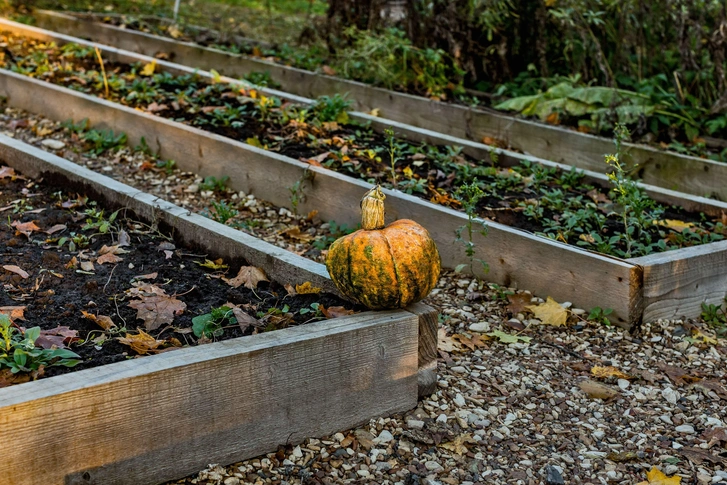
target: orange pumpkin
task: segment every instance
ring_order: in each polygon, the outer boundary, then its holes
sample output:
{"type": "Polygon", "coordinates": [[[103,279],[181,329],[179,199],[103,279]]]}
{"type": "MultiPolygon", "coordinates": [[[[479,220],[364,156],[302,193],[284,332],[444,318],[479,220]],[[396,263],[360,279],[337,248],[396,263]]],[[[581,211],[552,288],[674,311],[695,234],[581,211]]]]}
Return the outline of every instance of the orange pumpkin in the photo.
{"type": "Polygon", "coordinates": [[[347,297],[371,309],[382,309],[403,308],[426,297],[436,284],[441,270],[441,260],[436,246],[426,229],[412,220],[403,219],[384,226],[384,203],[385,195],[377,185],[365,194],[361,202],[362,214],[362,229],[336,240],[329,249],[326,261],[326,267],[336,287],[347,297]]]}

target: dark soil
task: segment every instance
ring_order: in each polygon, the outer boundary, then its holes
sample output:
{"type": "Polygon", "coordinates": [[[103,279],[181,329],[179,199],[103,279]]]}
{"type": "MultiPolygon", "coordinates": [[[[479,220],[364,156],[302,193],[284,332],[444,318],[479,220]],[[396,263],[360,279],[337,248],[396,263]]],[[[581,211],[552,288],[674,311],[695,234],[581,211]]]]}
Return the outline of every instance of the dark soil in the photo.
{"type": "Polygon", "coordinates": [[[15,325],[28,328],[38,326],[46,330],[65,325],[78,332],[78,338],[68,347],[82,357],[83,362],[73,368],[47,367],[44,375],[49,376],[120,361],[133,357],[135,353],[113,337],[124,336],[126,332],[109,333],[101,346],[89,341],[103,334],[102,328],[82,315],[81,311],[110,317],[116,325],[133,334],[137,328],[145,330],[144,321],[137,318],[137,311],[128,305],[132,298],[127,292],[139,276],[157,273],[156,277],[142,280],[158,287],[186,304],[186,308],[172,323],[147,332],[157,339],[167,341],[163,347],[173,348],[177,345],[198,345],[198,340],[191,331],[193,317],[206,313],[230,301],[261,322],[243,329],[238,325],[226,325],[221,340],[307,323],[321,318],[313,318],[314,312],[298,313],[316,303],[328,307],[337,306],[353,309],[352,304],[325,293],[290,296],[280,282],[259,282],[255,291],[244,287],[234,288],[221,280],[221,276],[234,277],[246,261],[224,262],[230,264],[229,269],[215,270],[197,265],[215,256],[196,254],[193,249],[181,245],[165,234],[139,222],[133,213],[121,211],[110,233],[99,234],[97,229],[83,229],[87,219],[84,210],[102,208],[74,193],[33,181],[0,177],[0,213],[6,221],[0,230],[0,258],[3,266],[16,265],[30,275],[26,278],[0,267],[0,306],[25,306],[24,320],[16,319],[15,325]],[[130,244],[123,248],[129,252],[117,255],[124,259],[116,264],[95,262],[93,271],[83,272],[79,266],[68,267],[73,257],[79,262],[95,261],[103,245],[115,245],[121,231],[128,233],[130,244]],[[67,242],[59,248],[59,239],[75,233],[87,235],[88,246],[71,251],[67,242]],[[27,236],[16,231],[10,224],[32,222],[40,228],[27,236]],[[66,228],[49,235],[43,232],[62,223],[66,228]],[[287,314],[281,316],[275,309],[282,310],[287,305],[287,314]],[[163,248],[171,251],[169,259],[163,248]]]}

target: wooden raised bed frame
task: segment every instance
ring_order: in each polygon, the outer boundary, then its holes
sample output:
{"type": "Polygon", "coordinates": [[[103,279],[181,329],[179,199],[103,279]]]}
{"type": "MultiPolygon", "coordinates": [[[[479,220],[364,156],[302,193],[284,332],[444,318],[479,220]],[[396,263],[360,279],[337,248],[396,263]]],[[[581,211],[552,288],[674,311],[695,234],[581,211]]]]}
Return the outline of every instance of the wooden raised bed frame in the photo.
{"type": "MultiPolygon", "coordinates": [[[[551,296],[559,301],[570,301],[582,308],[611,308],[617,324],[629,327],[641,321],[665,317],[699,316],[702,302],[719,303],[727,290],[727,274],[723,261],[727,254],[727,241],[629,260],[601,255],[489,221],[488,237],[475,236],[476,257],[488,261],[490,268],[487,279],[502,285],[526,288],[537,294],[551,296]],[[664,279],[654,272],[652,261],[661,269],[671,260],[681,272],[664,279]]],[[[281,187],[290,187],[310,172],[314,178],[304,189],[305,199],[297,208],[302,211],[317,210],[321,218],[348,224],[359,223],[359,197],[370,187],[365,182],[204,131],[101,99],[0,69],[0,91],[12,106],[41,114],[55,120],[88,118],[91,125],[125,132],[131,144],[138,144],[142,138],[163,157],[175,160],[180,168],[206,176],[229,176],[232,188],[254,194],[279,206],[291,207],[291,201],[281,187]]],[[[387,191],[387,213],[395,219],[406,218],[417,220],[428,229],[438,245],[444,266],[451,268],[467,261],[462,247],[455,242],[455,230],[466,223],[466,214],[398,192],[387,191]]],[[[716,216],[727,210],[727,204],[682,194],[657,187],[644,186],[654,199],[716,216]]],[[[1,27],[19,34],[63,43],[71,41],[89,45],[93,43],[8,21],[0,21],[1,27]]],[[[378,119],[379,126],[392,126],[412,139],[441,140],[451,143],[462,141],[426,130],[378,119]]],[[[152,58],[100,45],[106,58],[122,62],[150,62],[152,58]]],[[[178,73],[196,72],[203,77],[211,74],[158,60],[157,68],[178,73]]],[[[498,150],[509,163],[530,159],[553,167],[559,164],[498,150]]],[[[489,148],[470,142],[462,142],[467,150],[489,152],[489,148]]],[[[603,174],[587,172],[588,180],[598,182],[607,180],[603,174]]]]}
{"type": "MultiPolygon", "coordinates": [[[[417,127],[480,142],[484,136],[506,141],[510,146],[527,154],[597,172],[605,172],[607,168],[603,161],[604,154],[613,152],[613,143],[611,139],[580,133],[574,130],[543,124],[504,114],[493,110],[472,108],[379,88],[357,82],[282,65],[272,62],[141,32],[128,30],[94,21],[92,16],[78,17],[57,12],[39,10],[34,13],[38,26],[150,56],[166,52],[174,62],[207,70],[214,69],[229,76],[240,77],[253,71],[268,72],[284,91],[311,98],[338,93],[348,93],[356,109],[363,112],[379,109],[382,117],[417,127]]],[[[714,197],[727,202],[727,164],[656,149],[645,145],[628,143],[624,146],[632,164],[638,165],[637,174],[645,183],[700,196],[714,197]]]]}
{"type": "MultiPolygon", "coordinates": [[[[14,437],[0,465],[4,485],[130,484],[157,483],[194,473],[212,462],[228,464],[274,450],[280,444],[301,442],[306,437],[326,435],[364,422],[371,418],[406,410],[416,406],[418,375],[435,384],[431,369],[436,365],[436,313],[424,304],[416,304],[406,310],[367,312],[273,332],[219,342],[93,368],[0,389],[0,426],[6,435],[14,437]]],[[[111,207],[127,207],[147,221],[156,220],[183,240],[218,257],[242,257],[264,269],[271,277],[295,283],[310,281],[329,290],[333,287],[322,266],[84,168],[32,146],[0,134],[0,161],[31,177],[43,179],[79,190],[111,207]]]]}

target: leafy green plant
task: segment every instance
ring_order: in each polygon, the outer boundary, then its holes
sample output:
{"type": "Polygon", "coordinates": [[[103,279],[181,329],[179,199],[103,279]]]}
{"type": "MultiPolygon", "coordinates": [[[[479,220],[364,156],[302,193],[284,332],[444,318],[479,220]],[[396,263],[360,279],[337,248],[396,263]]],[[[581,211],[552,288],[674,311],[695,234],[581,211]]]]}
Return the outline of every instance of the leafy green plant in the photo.
{"type": "Polygon", "coordinates": [[[104,212],[102,209],[88,208],[83,212],[87,217],[82,230],[93,230],[100,234],[107,234],[112,227],[118,215],[119,210],[115,211],[107,218],[104,217],[104,212]]]}
{"type": "Polygon", "coordinates": [[[611,320],[607,317],[613,312],[613,308],[608,308],[604,309],[600,307],[593,307],[589,313],[587,320],[602,324],[606,326],[611,326],[612,324],[611,320]]]}
{"type": "Polygon", "coordinates": [[[219,223],[226,224],[230,220],[236,217],[240,212],[230,206],[224,201],[212,201],[212,206],[213,210],[212,215],[212,219],[219,223]]]}
{"type": "Polygon", "coordinates": [[[73,367],[82,361],[80,356],[69,350],[60,348],[50,349],[36,348],[35,343],[42,333],[40,327],[29,328],[23,332],[13,325],[9,317],[4,314],[0,314],[0,338],[2,338],[2,348],[0,348],[0,368],[8,368],[14,374],[21,372],[31,372],[38,371],[41,367],[58,366],[73,367]]]}
{"type": "Polygon", "coordinates": [[[350,228],[344,224],[339,224],[334,221],[329,221],[329,229],[328,227],[329,234],[318,239],[313,242],[313,246],[320,250],[326,250],[334,241],[343,236],[351,233],[355,231],[355,228],[350,228]]]}
{"type": "Polygon", "coordinates": [[[306,168],[301,176],[292,186],[288,187],[292,209],[294,214],[298,214],[298,207],[300,203],[305,201],[305,196],[304,189],[306,182],[313,180],[315,173],[311,171],[306,166],[306,168]]]}
{"type": "Polygon", "coordinates": [[[82,138],[86,143],[90,145],[89,152],[95,155],[99,155],[108,150],[117,150],[123,147],[127,141],[127,137],[125,133],[121,133],[117,135],[110,129],[108,130],[99,130],[91,129],[83,134],[82,138]]]}
{"type": "Polygon", "coordinates": [[[457,188],[453,196],[461,202],[463,209],[467,215],[467,223],[456,230],[456,241],[465,244],[465,253],[469,261],[469,264],[460,264],[454,269],[458,273],[468,267],[473,274],[475,274],[474,267],[475,261],[480,263],[484,272],[489,272],[489,265],[483,260],[474,257],[476,250],[476,244],[473,237],[476,232],[483,236],[487,235],[487,226],[485,222],[477,219],[477,205],[482,198],[486,196],[477,183],[474,181],[468,184],[464,184],[457,188]]]}
{"type": "Polygon", "coordinates": [[[223,176],[219,178],[212,176],[207,176],[199,186],[201,190],[214,192],[218,193],[222,193],[226,192],[227,188],[227,184],[229,180],[229,176],[223,176]]]}
{"type": "Polygon", "coordinates": [[[255,85],[263,87],[268,87],[276,89],[280,87],[280,84],[274,81],[271,77],[269,72],[252,71],[242,78],[255,85]]]}
{"type": "Polygon", "coordinates": [[[705,323],[714,329],[718,335],[727,337],[727,296],[724,300],[724,305],[718,305],[702,302],[701,307],[702,308],[701,317],[705,323]]]}
{"type": "Polygon", "coordinates": [[[311,303],[309,307],[300,309],[298,313],[301,315],[313,314],[311,316],[312,319],[324,319],[325,317],[321,310],[319,303],[315,302],[311,303]]]}
{"type": "Polygon", "coordinates": [[[345,124],[349,122],[348,112],[352,103],[343,96],[337,93],[332,96],[319,96],[312,107],[312,111],[320,122],[336,122],[341,124],[345,124]]]}
{"type": "Polygon", "coordinates": [[[223,327],[227,324],[232,325],[237,323],[231,308],[224,306],[214,308],[208,313],[197,316],[192,319],[192,331],[197,338],[204,337],[210,339],[219,337],[223,335],[224,331],[223,327]]]}

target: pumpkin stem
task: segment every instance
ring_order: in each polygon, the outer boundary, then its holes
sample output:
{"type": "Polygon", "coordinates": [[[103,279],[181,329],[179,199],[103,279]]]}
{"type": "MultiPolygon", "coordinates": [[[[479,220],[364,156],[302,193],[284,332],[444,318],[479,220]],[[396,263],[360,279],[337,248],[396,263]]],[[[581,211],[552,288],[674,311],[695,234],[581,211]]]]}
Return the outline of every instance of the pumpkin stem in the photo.
{"type": "Polygon", "coordinates": [[[360,204],[362,211],[362,220],[361,225],[364,230],[377,230],[385,227],[385,215],[384,200],[386,197],[379,184],[366,193],[362,199],[360,204]]]}

